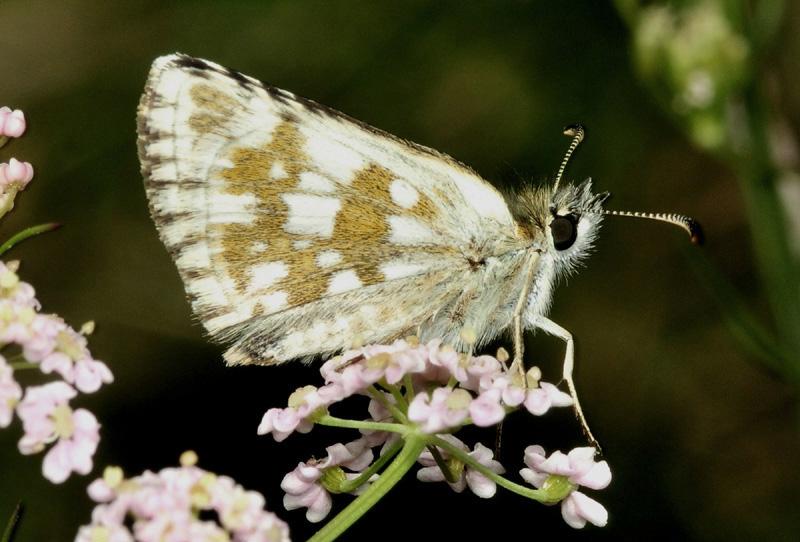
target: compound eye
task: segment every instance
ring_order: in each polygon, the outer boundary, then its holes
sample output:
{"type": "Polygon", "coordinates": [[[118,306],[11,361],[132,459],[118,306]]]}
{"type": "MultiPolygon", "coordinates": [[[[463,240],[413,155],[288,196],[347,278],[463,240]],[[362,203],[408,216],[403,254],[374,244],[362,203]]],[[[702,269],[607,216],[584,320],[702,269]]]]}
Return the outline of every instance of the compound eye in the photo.
{"type": "Polygon", "coordinates": [[[574,215],[569,215],[565,216],[556,216],[550,224],[551,232],[555,250],[562,251],[568,249],[573,245],[577,237],[577,227],[578,217],[574,215]]]}

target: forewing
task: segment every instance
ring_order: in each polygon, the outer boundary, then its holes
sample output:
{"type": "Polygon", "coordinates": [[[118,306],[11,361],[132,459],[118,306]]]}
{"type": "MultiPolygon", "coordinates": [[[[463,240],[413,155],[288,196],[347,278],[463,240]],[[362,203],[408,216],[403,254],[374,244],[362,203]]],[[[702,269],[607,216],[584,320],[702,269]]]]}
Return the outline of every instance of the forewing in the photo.
{"type": "Polygon", "coordinates": [[[152,213],[163,240],[176,262],[196,314],[213,337],[235,342],[225,356],[230,363],[268,363],[339,350],[358,332],[373,340],[386,340],[436,313],[437,307],[457,293],[480,261],[515,247],[514,223],[500,194],[465,166],[432,150],[406,142],[342,114],[207,61],[174,54],[155,60],[138,113],[139,151],[152,213]]]}

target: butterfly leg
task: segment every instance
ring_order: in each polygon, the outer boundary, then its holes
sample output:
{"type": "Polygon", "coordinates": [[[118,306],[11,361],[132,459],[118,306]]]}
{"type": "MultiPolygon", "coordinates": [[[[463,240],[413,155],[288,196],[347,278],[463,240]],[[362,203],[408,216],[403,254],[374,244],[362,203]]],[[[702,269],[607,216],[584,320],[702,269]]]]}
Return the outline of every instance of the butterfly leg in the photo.
{"type": "Polygon", "coordinates": [[[528,324],[560,339],[566,342],[566,347],[565,358],[563,368],[563,379],[567,385],[569,393],[573,401],[573,405],[576,416],[581,424],[582,430],[591,445],[595,447],[599,454],[601,450],[599,443],[593,435],[585,418],[577,393],[573,378],[574,358],[574,343],[572,335],[565,329],[547,318],[542,316],[538,316],[528,324]]]}
{"type": "Polygon", "coordinates": [[[539,256],[538,252],[531,252],[531,258],[527,261],[523,277],[523,282],[524,286],[518,300],[517,305],[510,323],[512,326],[512,333],[514,356],[512,364],[508,370],[512,375],[517,373],[521,381],[523,387],[527,387],[527,379],[524,364],[524,336],[523,315],[525,307],[528,301],[528,297],[539,256]]]}
{"type": "Polygon", "coordinates": [[[527,380],[525,377],[525,370],[523,361],[524,355],[524,342],[522,322],[521,316],[515,316],[513,320],[513,347],[514,355],[512,363],[509,369],[510,374],[519,373],[523,387],[527,384],[527,380]]]}

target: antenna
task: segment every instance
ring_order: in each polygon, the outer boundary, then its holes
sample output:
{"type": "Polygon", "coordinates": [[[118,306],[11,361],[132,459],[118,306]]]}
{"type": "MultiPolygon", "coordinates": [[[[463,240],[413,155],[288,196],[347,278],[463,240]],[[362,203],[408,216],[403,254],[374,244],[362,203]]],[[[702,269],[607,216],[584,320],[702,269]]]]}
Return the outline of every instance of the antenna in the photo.
{"type": "Polygon", "coordinates": [[[699,223],[693,219],[684,215],[660,213],[649,213],[622,211],[605,210],[581,210],[584,212],[590,212],[605,215],[632,217],[652,220],[669,223],[680,227],[686,231],[691,236],[691,243],[701,245],[703,241],[702,229],[699,223]]]}
{"type": "MultiPolygon", "coordinates": [[[[663,213],[651,213],[607,210],[603,209],[596,210],[590,209],[576,209],[576,211],[606,215],[632,217],[652,220],[669,223],[680,227],[690,234],[692,244],[703,244],[703,238],[702,229],[699,223],[693,219],[683,215],[663,213]]],[[[563,130],[564,135],[574,137],[561,164],[555,182],[553,192],[557,190],[563,174],[571,156],[584,137],[585,131],[582,126],[577,124],[565,127],[563,130]]]]}
{"type": "Polygon", "coordinates": [[[583,127],[579,125],[571,125],[564,128],[563,132],[565,135],[573,137],[573,139],[563,160],[559,169],[554,185],[553,192],[557,190],[567,164],[572,154],[584,138],[585,131],[583,127]]]}

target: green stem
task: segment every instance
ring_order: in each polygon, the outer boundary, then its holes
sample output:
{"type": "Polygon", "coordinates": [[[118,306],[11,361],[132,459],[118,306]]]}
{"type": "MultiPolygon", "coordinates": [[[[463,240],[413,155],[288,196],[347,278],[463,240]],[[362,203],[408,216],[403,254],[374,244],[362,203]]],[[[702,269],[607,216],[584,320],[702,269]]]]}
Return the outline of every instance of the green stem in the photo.
{"type": "Polygon", "coordinates": [[[695,270],[695,274],[703,283],[721,309],[721,313],[731,334],[752,356],[778,375],[790,381],[794,376],[785,370],[792,365],[793,354],[786,349],[786,345],[779,342],[773,331],[766,329],[748,306],[740,293],[727,278],[716,270],[706,254],[693,250],[694,247],[685,247],[686,259],[695,270]]]}
{"type": "Polygon", "coordinates": [[[446,461],[442,456],[437,447],[429,444],[428,449],[440,470],[449,484],[453,484],[457,483],[459,478],[450,468],[446,461]]]}
{"type": "Polygon", "coordinates": [[[367,481],[372,475],[376,473],[390,460],[396,455],[405,442],[401,439],[398,439],[365,471],[355,479],[343,483],[338,490],[342,493],[348,493],[355,490],[367,481]]]}
{"type": "Polygon", "coordinates": [[[404,376],[404,382],[406,393],[408,403],[410,404],[413,400],[415,396],[412,379],[410,373],[406,373],[404,376]]]}
{"type": "Polygon", "coordinates": [[[399,387],[394,385],[387,384],[385,387],[391,394],[397,403],[397,407],[402,413],[406,413],[408,410],[408,404],[399,387]]]}
{"type": "Polygon", "coordinates": [[[445,440],[435,436],[430,443],[444,449],[459,459],[471,468],[481,473],[499,486],[522,496],[541,502],[552,502],[546,491],[539,489],[533,489],[515,483],[490,470],[463,451],[445,440]]]}
{"type": "Polygon", "coordinates": [[[19,362],[9,362],[9,366],[15,371],[20,370],[32,369],[39,368],[39,364],[26,361],[21,361],[19,362]]]}
{"type": "Polygon", "coordinates": [[[385,471],[359,496],[347,507],[310,538],[307,542],[324,542],[333,541],[351,526],[379,501],[406,473],[415,464],[420,452],[426,447],[426,439],[420,435],[412,434],[407,436],[402,449],[385,471]]]}
{"type": "Polygon", "coordinates": [[[404,434],[408,433],[409,428],[401,424],[369,421],[352,420],[340,418],[327,414],[313,420],[316,424],[334,427],[357,429],[363,429],[375,431],[383,431],[404,434]]]}
{"type": "MultiPolygon", "coordinates": [[[[0,256],[1,256],[16,244],[30,237],[53,230],[61,225],[57,223],[49,223],[36,226],[30,227],[16,234],[0,246],[0,256]]],[[[0,210],[0,217],[9,209],[5,208],[0,210]]]]}
{"type": "MultiPolygon", "coordinates": [[[[738,162],[738,177],[749,221],[757,265],[763,280],[772,312],[779,339],[786,346],[781,350],[800,353],[800,275],[797,271],[798,263],[791,252],[786,229],[787,222],[784,209],[777,193],[777,171],[771,163],[767,131],[768,116],[757,89],[753,87],[748,94],[746,100],[750,123],[749,130],[752,142],[751,153],[738,162]]],[[[800,380],[800,363],[795,355],[793,363],[784,367],[782,372],[792,374],[796,381],[800,380]]]]}
{"type": "Polygon", "coordinates": [[[400,410],[397,406],[388,401],[385,395],[373,385],[371,385],[366,388],[369,393],[379,402],[390,411],[391,414],[394,419],[401,423],[409,423],[404,412],[400,410]]]}

